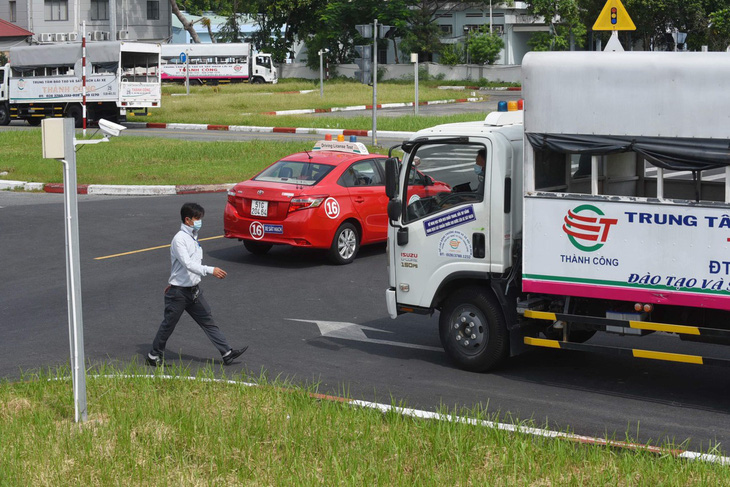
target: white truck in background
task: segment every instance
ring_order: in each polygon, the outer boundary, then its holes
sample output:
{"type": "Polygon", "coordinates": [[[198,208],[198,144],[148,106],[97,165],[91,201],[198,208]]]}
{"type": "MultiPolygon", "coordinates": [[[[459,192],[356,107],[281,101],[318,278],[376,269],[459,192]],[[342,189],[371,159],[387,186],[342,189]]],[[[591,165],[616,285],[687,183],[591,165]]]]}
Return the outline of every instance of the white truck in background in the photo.
{"type": "Polygon", "coordinates": [[[235,82],[268,83],[276,84],[278,80],[278,72],[270,54],[262,53],[254,53],[251,43],[200,43],[196,44],[162,44],[162,81],[183,82],[187,79],[195,82],[213,84],[235,82]]]}
{"type": "MultiPolygon", "coordinates": [[[[80,42],[62,44],[15,47],[9,50],[9,63],[0,68],[0,125],[6,125],[12,120],[25,120],[32,125],[39,125],[42,119],[48,117],[74,117],[77,128],[82,125],[84,94],[82,66],[83,55],[80,42]]],[[[129,112],[146,112],[148,108],[159,107],[161,101],[160,44],[110,41],[88,43],[86,47],[86,97],[87,119],[93,121],[104,118],[114,121],[124,121],[129,112]]]]}
{"type": "Polygon", "coordinates": [[[459,367],[477,372],[492,369],[512,355],[533,347],[588,351],[692,364],[730,366],[726,348],[717,346],[730,344],[730,101],[726,95],[730,66],[725,53],[601,52],[527,53],[522,64],[524,111],[492,112],[484,122],[449,124],[422,130],[401,145],[404,159],[390,158],[385,165],[389,220],[387,309],[392,318],[404,313],[439,314],[439,335],[445,351],[459,367]],[[421,173],[436,175],[461,192],[407,200],[409,176],[415,160],[421,173]],[[622,346],[585,343],[598,331],[624,336],[622,346]],[[711,356],[687,352],[687,340],[705,342],[711,356]],[[473,173],[474,162],[481,149],[486,161],[482,177],[473,173]],[[637,348],[635,342],[646,335],[654,335],[637,348]]]}

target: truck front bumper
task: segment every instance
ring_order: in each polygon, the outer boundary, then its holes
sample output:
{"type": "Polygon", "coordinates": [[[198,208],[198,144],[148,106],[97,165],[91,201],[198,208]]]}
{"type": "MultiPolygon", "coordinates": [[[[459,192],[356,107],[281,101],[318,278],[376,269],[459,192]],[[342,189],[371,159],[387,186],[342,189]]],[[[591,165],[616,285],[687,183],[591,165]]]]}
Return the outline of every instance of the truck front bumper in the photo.
{"type": "Polygon", "coordinates": [[[387,288],[386,291],[386,300],[387,310],[390,317],[394,319],[398,316],[396,298],[396,290],[393,288],[387,288]]]}

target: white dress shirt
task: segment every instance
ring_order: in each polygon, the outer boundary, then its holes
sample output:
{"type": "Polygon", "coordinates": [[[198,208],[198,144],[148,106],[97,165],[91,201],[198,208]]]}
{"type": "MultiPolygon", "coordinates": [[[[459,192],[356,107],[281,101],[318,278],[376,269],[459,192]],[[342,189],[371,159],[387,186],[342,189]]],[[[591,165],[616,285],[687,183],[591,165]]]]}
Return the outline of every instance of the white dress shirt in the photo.
{"type": "Polygon", "coordinates": [[[214,267],[202,265],[203,251],[197,239],[197,232],[191,227],[183,223],[180,230],[173,238],[171,244],[171,274],[168,282],[172,285],[184,287],[190,287],[198,285],[202,277],[213,273],[214,267]]]}

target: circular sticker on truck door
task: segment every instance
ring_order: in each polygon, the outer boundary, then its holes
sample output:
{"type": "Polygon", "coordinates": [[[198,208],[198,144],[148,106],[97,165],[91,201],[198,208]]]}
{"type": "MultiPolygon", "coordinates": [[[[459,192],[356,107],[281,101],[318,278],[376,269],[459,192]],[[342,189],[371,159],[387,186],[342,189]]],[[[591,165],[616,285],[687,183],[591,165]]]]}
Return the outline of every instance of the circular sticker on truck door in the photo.
{"type": "Polygon", "coordinates": [[[339,216],[340,212],[340,206],[338,202],[335,198],[330,197],[325,200],[324,205],[325,212],[328,218],[335,219],[339,216]]]}

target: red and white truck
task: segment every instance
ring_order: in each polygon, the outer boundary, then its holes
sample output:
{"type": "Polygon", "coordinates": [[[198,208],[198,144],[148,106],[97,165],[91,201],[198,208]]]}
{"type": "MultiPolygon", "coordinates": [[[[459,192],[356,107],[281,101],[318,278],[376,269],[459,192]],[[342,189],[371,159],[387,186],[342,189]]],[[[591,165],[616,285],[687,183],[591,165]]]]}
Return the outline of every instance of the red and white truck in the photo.
{"type": "Polygon", "coordinates": [[[161,96],[160,61],[160,44],[109,41],[89,42],[86,47],[86,82],[84,88],[83,75],[83,60],[81,43],[70,43],[16,47],[9,49],[9,63],[0,68],[0,125],[6,125],[12,120],[25,120],[32,125],[39,125],[42,119],[48,117],[70,117],[75,119],[77,128],[81,126],[83,113],[82,107],[84,91],[86,95],[87,119],[93,121],[103,118],[115,121],[124,121],[129,112],[145,112],[149,108],[160,106],[161,96]]]}
{"type": "Polygon", "coordinates": [[[388,211],[391,224],[388,246],[389,287],[385,293],[389,315],[439,312],[439,335],[446,353],[461,368],[485,372],[529,347],[591,351],[693,364],[730,365],[725,345],[730,343],[730,104],[726,95],[730,69],[726,53],[570,52],[566,53],[529,53],[522,62],[524,111],[493,112],[482,122],[441,125],[420,131],[402,145],[404,159],[390,158],[386,164],[386,190],[390,198],[388,211]],[[418,157],[420,172],[437,175],[459,191],[408,202],[408,173],[418,157]],[[707,343],[707,353],[687,353],[687,340],[707,343]],[[620,347],[612,340],[590,339],[598,332],[624,336],[620,347]],[[481,150],[485,169],[474,169],[481,150]]]}
{"type": "Polygon", "coordinates": [[[215,84],[228,82],[277,83],[278,79],[277,69],[273,62],[271,54],[261,53],[256,53],[250,43],[200,43],[196,44],[165,44],[161,45],[162,61],[162,81],[185,82],[186,79],[201,83],[215,84]]]}

